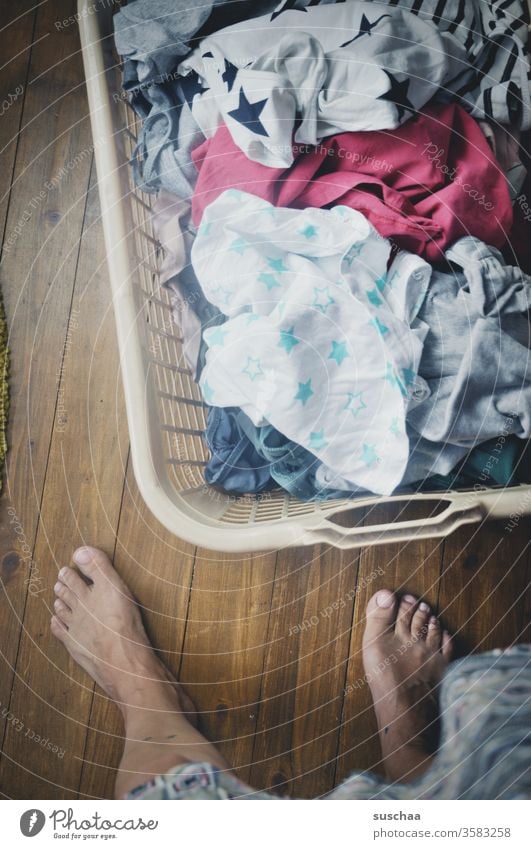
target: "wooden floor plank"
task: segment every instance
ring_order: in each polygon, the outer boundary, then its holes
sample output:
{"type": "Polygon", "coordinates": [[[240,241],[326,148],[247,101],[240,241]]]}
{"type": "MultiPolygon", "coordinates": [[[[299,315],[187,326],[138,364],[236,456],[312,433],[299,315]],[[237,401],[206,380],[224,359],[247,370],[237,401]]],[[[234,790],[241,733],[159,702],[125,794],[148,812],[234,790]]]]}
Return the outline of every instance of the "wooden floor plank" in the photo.
{"type": "MultiPolygon", "coordinates": [[[[15,8],[5,9],[3,13],[2,63],[4,67],[0,73],[0,163],[0,232],[3,242],[14,172],[15,160],[30,62],[32,40],[36,15],[33,0],[26,0],[15,8]]],[[[15,591],[13,583],[17,583],[21,560],[31,559],[31,550],[21,537],[22,529],[12,512],[8,512],[11,505],[4,487],[0,503],[0,632],[2,638],[0,654],[0,743],[4,736],[5,719],[1,710],[9,705],[13,676],[13,671],[21,633],[21,622],[25,593],[15,591]]],[[[0,287],[9,283],[0,265],[0,287]]],[[[3,244],[3,263],[12,247],[3,244]]],[[[11,384],[11,392],[17,388],[11,384]]],[[[3,468],[0,473],[4,477],[3,468]]]]}
{"type": "MultiPolygon", "coordinates": [[[[195,554],[195,548],[178,540],[157,522],[148,510],[137,490],[130,463],[120,518],[115,559],[116,568],[129,586],[140,605],[148,634],[163,660],[174,675],[178,675],[182,654],[195,554]]],[[[97,687],[88,725],[89,731],[80,786],[80,796],[112,798],[116,768],[119,762],[123,745],[123,729],[118,711],[97,687]]]]}
{"type": "Polygon", "coordinates": [[[456,634],[457,655],[506,647],[516,639],[521,640],[526,623],[526,594],[529,586],[528,567],[530,557],[531,521],[525,516],[512,531],[507,530],[507,522],[491,522],[461,530],[447,540],[441,582],[440,609],[450,630],[456,634]]]}
{"type": "Polygon", "coordinates": [[[9,242],[9,250],[3,254],[0,270],[0,281],[8,320],[11,355],[10,383],[9,448],[4,483],[4,493],[0,504],[3,524],[9,526],[11,540],[6,555],[0,610],[0,625],[5,636],[3,644],[2,694],[10,690],[31,568],[35,577],[41,565],[32,560],[59,385],[58,377],[64,353],[90,166],[90,156],[83,158],[75,168],[62,172],[65,163],[73,161],[74,152],[90,147],[89,122],[79,123],[80,109],[86,108],[78,90],[71,94],[72,79],[81,79],[80,56],[69,58],[79,45],[75,27],[60,37],[53,25],[57,14],[67,10],[71,13],[74,3],[60,1],[53,9],[48,3],[38,9],[28,82],[25,91],[21,131],[17,141],[14,178],[5,231],[4,246],[9,242]],[[48,74],[42,73],[56,62],[58,67],[48,74]]]}
{"type": "Polygon", "coordinates": [[[332,789],[346,667],[359,556],[316,547],[283,552],[279,556],[273,596],[256,737],[253,750],[252,785],[286,796],[305,797],[320,796],[332,789]]]}
{"type": "Polygon", "coordinates": [[[275,554],[244,556],[214,554],[206,550],[197,549],[180,678],[197,705],[201,718],[200,727],[204,734],[217,745],[243,780],[248,780],[252,756],[253,738],[255,729],[275,569],[275,554]]]}
{"type": "Polygon", "coordinates": [[[71,798],[77,791],[93,691],[93,681],[80,670],[50,633],[49,623],[58,568],[69,562],[73,548],[83,542],[95,540],[112,555],[119,514],[127,448],[127,431],[121,391],[110,290],[101,250],[102,236],[96,185],[90,189],[64,358],[59,379],[59,396],[35,550],[39,581],[28,597],[17,666],[17,676],[9,709],[30,729],[65,753],[61,756],[41,749],[34,741],[34,734],[24,735],[11,726],[7,729],[0,775],[2,787],[16,797],[23,797],[30,772],[33,794],[43,798],[71,798]]]}
{"type": "MultiPolygon", "coordinates": [[[[10,7],[6,5],[2,11],[2,53],[0,77],[0,160],[2,164],[0,171],[0,235],[4,233],[14,173],[15,159],[22,119],[23,107],[27,85],[36,13],[35,3],[31,0],[22,0],[10,7]]],[[[3,246],[7,252],[11,251],[11,246],[7,244],[3,246]]]]}

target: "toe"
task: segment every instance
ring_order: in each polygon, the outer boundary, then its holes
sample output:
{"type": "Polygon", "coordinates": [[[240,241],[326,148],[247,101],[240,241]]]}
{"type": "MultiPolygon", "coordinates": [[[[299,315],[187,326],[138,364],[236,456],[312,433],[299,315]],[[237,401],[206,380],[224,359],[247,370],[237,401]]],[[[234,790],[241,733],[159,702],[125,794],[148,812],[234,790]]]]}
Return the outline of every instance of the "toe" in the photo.
{"type": "Polygon", "coordinates": [[[398,635],[404,638],[410,638],[411,634],[411,626],[412,618],[416,608],[417,600],[412,594],[406,594],[401,599],[396,620],[395,630],[398,635]]]}
{"type": "Polygon", "coordinates": [[[50,626],[53,635],[63,642],[68,632],[67,627],[56,615],[52,615],[50,626]]]}
{"type": "Polygon", "coordinates": [[[116,573],[108,556],[102,550],[89,546],[84,546],[76,550],[73,555],[73,559],[76,564],[84,575],[93,581],[97,578],[99,574],[104,574],[109,578],[114,577],[116,573]]]}
{"type": "Polygon", "coordinates": [[[372,640],[376,639],[381,635],[389,631],[394,625],[396,602],[396,596],[390,591],[385,589],[379,591],[372,596],[368,603],[366,610],[366,621],[365,638],[372,640]]]}
{"type": "Polygon", "coordinates": [[[79,599],[83,598],[85,594],[90,590],[87,584],[81,576],[75,569],[65,566],[59,572],[58,576],[61,582],[67,586],[75,596],[79,599]]]}
{"type": "Polygon", "coordinates": [[[78,599],[74,592],[65,584],[59,579],[54,586],[54,591],[57,597],[72,610],[77,606],[78,599]]]}
{"type": "Polygon", "coordinates": [[[439,621],[436,617],[432,615],[428,622],[426,641],[430,649],[434,651],[439,651],[441,647],[441,629],[439,621]]]}
{"type": "Polygon", "coordinates": [[[71,619],[72,611],[68,605],[63,602],[60,598],[56,598],[54,602],[54,610],[57,617],[66,625],[68,625],[68,623],[71,619]]]}
{"type": "Polygon", "coordinates": [[[415,609],[411,621],[411,634],[417,639],[425,639],[427,635],[427,627],[431,612],[429,605],[422,600],[415,609]]]}
{"type": "Polygon", "coordinates": [[[446,661],[449,661],[451,657],[453,649],[453,642],[451,637],[448,631],[444,631],[442,637],[442,642],[441,651],[443,656],[446,661]]]}

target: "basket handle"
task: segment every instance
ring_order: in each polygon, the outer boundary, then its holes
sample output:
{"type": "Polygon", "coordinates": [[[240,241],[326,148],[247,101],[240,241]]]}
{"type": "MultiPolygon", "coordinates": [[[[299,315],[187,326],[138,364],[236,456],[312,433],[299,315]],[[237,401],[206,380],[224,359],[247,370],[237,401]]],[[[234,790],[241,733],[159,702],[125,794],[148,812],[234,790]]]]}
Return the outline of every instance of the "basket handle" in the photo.
{"type": "Polygon", "coordinates": [[[384,544],[405,542],[414,539],[436,538],[445,537],[463,525],[481,522],[486,516],[488,511],[479,503],[463,505],[458,502],[449,504],[447,509],[435,516],[416,520],[349,528],[340,526],[326,518],[317,528],[308,529],[305,535],[305,544],[324,543],[338,548],[347,549],[384,544]]]}

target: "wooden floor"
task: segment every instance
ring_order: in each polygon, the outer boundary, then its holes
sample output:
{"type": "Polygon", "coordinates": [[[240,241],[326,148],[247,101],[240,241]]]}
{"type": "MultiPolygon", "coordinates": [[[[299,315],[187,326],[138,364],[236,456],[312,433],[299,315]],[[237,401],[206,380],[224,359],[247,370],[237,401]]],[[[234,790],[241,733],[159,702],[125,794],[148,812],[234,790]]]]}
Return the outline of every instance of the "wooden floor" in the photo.
{"type": "Polygon", "coordinates": [[[132,475],[91,146],[91,138],[76,24],[57,25],[75,14],[75,2],[19,0],[3,12],[14,20],[3,37],[0,136],[0,230],[4,237],[1,283],[9,324],[12,355],[10,449],[1,503],[0,602],[1,662],[0,685],[0,789],[4,798],[83,798],[111,796],[122,740],[117,711],[49,634],[49,620],[56,574],[78,544],[91,541],[108,551],[143,606],[150,635],[170,667],[188,687],[201,712],[203,732],[216,741],[242,777],[257,786],[308,798],[326,793],[353,768],[378,768],[379,754],[369,694],[363,683],[360,648],[366,600],[382,586],[422,593],[457,634],[459,654],[501,646],[524,639],[524,625],[529,621],[530,523],[524,518],[510,534],[501,523],[461,530],[444,542],[432,541],[345,553],[318,547],[237,559],[188,546],[164,530],[145,509],[132,475]]]}

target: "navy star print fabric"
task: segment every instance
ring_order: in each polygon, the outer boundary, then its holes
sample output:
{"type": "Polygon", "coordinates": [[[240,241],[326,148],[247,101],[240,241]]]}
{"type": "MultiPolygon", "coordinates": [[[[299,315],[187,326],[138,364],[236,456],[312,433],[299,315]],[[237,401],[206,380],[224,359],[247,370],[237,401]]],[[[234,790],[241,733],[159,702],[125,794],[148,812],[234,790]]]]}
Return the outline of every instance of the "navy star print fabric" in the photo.
{"type": "Polygon", "coordinates": [[[528,82],[529,67],[523,45],[514,35],[518,23],[499,8],[481,16],[474,2],[465,4],[456,0],[400,3],[376,4],[352,0],[334,3],[333,17],[324,0],[284,0],[274,12],[226,28],[208,37],[179,65],[179,73],[195,81],[184,93],[200,130],[209,138],[220,123],[226,123],[236,143],[250,159],[272,167],[287,167],[292,163],[291,142],[314,145],[327,136],[346,131],[395,129],[435,97],[456,100],[478,119],[489,117],[524,128],[531,126],[531,101],[528,82]],[[476,26],[479,37],[471,40],[469,26],[476,26]]]}

